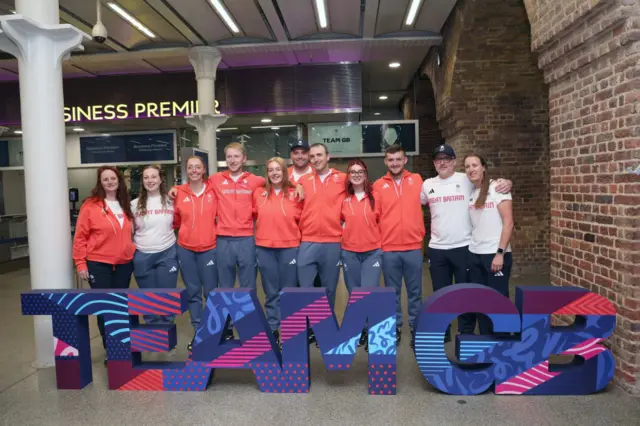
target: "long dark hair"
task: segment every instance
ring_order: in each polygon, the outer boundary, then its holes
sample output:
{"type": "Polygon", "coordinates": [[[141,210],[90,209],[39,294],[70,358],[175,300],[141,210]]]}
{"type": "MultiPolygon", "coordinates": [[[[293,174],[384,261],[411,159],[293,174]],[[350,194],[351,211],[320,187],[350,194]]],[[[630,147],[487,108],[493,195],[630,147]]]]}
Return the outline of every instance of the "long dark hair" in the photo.
{"type": "MultiPolygon", "coordinates": [[[[374,201],[372,186],[369,180],[368,175],[368,170],[366,164],[359,159],[355,159],[348,162],[347,174],[354,165],[358,165],[362,167],[365,173],[364,179],[363,186],[364,193],[368,196],[372,211],[375,207],[375,199],[374,201]]],[[[350,179],[346,179],[346,192],[350,195],[354,195],[354,189],[350,179]]]]}
{"type": "Polygon", "coordinates": [[[161,203],[163,208],[166,209],[167,205],[167,199],[168,191],[166,187],[166,183],[164,178],[164,174],[160,166],[156,165],[151,165],[144,167],[142,173],[143,183],[141,186],[141,190],[137,206],[137,213],[141,216],[145,216],[147,213],[147,208],[148,192],[144,186],[144,172],[149,169],[152,169],[157,171],[161,180],[159,187],[159,191],[161,196],[161,203]]]}
{"type": "Polygon", "coordinates": [[[106,193],[101,182],[101,174],[106,171],[111,171],[116,174],[118,181],[118,187],[116,193],[116,198],[120,205],[125,215],[131,220],[133,220],[133,216],[130,205],[130,200],[127,188],[124,179],[124,175],[116,167],[110,166],[103,166],[97,169],[97,178],[95,187],[92,189],[90,198],[103,202],[103,207],[106,208],[105,197],[106,199],[106,193]]]}
{"type": "Polygon", "coordinates": [[[481,164],[484,168],[481,187],[479,195],[475,203],[475,208],[479,209],[484,208],[488,194],[491,181],[488,174],[488,166],[485,159],[481,156],[477,154],[470,154],[465,157],[464,162],[469,158],[474,157],[479,159],[481,164]]]}

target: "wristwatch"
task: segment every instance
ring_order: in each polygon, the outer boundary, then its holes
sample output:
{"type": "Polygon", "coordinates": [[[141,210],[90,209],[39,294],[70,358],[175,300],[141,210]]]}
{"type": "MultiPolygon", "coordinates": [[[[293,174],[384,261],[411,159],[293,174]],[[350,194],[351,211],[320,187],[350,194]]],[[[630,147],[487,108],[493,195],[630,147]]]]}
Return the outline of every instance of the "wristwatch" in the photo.
{"type": "Polygon", "coordinates": [[[497,249],[497,254],[504,254],[504,249],[500,248],[497,249]]]}

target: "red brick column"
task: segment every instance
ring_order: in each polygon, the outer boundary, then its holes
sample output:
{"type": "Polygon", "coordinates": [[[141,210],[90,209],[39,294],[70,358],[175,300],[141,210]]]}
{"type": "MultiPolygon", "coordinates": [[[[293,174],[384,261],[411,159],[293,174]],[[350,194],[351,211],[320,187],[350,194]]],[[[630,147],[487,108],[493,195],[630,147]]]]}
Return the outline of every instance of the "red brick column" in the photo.
{"type": "Polygon", "coordinates": [[[591,1],[563,2],[560,9],[554,0],[526,0],[533,31],[533,49],[539,53],[539,65],[549,86],[550,121],[551,227],[551,280],[554,285],[578,285],[605,296],[615,303],[618,313],[617,328],[610,342],[617,362],[616,382],[631,393],[640,393],[640,176],[630,172],[640,165],[640,2],[636,0],[591,1]]]}

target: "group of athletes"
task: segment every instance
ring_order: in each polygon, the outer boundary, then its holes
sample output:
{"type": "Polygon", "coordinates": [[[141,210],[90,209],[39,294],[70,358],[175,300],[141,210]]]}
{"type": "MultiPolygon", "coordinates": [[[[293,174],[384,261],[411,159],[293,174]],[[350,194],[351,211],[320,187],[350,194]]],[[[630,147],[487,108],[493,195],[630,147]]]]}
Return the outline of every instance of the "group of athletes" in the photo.
{"type": "MultiPolygon", "coordinates": [[[[87,280],[91,288],[127,289],[133,272],[139,288],[175,288],[180,272],[188,294],[190,318],[195,332],[199,326],[206,297],[214,288],[233,288],[237,279],[242,288],[255,289],[258,270],[265,295],[266,315],[273,334],[279,342],[280,313],[279,294],[284,287],[313,287],[317,276],[333,306],[341,266],[347,290],[380,285],[380,276],[396,293],[397,322],[396,339],[400,342],[403,319],[401,292],[403,279],[408,297],[408,316],[412,347],[414,342],[414,323],[422,303],[422,246],[425,234],[422,206],[427,204],[431,215],[431,235],[428,251],[429,269],[434,291],[454,283],[470,282],[487,285],[508,296],[508,282],[512,263],[510,242],[513,226],[510,180],[489,180],[487,164],[478,154],[464,158],[465,173],[454,172],[457,162],[454,150],[446,144],[437,147],[432,156],[438,175],[423,181],[420,175],[405,170],[408,158],[400,145],[387,147],[384,160],[388,173],[371,184],[365,162],[358,159],[350,160],[346,174],[329,166],[330,154],[325,145],[300,141],[291,147],[291,168],[279,157],[268,159],[265,179],[242,169],[247,157],[242,143],[231,143],[224,149],[228,169],[207,177],[205,165],[199,157],[190,157],[185,164],[188,182],[168,190],[161,168],[153,165],[143,168],[141,195],[131,202],[122,173],[115,167],[99,167],[96,185],[80,209],[73,244],[73,256],[80,280],[87,280]]],[[[473,333],[478,320],[481,334],[491,333],[490,320],[467,313],[459,318],[458,332],[473,333]]],[[[175,320],[170,316],[145,315],[145,323],[166,324],[175,320]]],[[[104,345],[104,320],[97,318],[104,345]]],[[[366,332],[359,341],[366,346],[366,332]]],[[[223,337],[234,338],[231,330],[223,337]]]]}

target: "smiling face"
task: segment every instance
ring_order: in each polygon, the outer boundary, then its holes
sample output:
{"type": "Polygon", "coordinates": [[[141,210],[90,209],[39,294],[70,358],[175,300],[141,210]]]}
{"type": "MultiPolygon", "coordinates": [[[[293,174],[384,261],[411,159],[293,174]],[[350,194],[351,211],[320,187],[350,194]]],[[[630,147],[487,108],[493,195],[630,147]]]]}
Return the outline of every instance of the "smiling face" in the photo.
{"type": "Polygon", "coordinates": [[[202,181],[205,170],[202,160],[198,158],[190,158],[187,162],[187,174],[190,182],[198,182],[202,181]]]}
{"type": "Polygon", "coordinates": [[[403,151],[399,151],[394,153],[386,153],[384,162],[392,176],[398,176],[403,173],[404,168],[407,163],[408,159],[403,151]]]}
{"type": "Polygon", "coordinates": [[[119,185],[119,181],[117,175],[113,171],[109,170],[105,170],[101,173],[100,180],[101,184],[104,190],[107,194],[111,193],[112,194],[116,193],[119,185]]]}
{"type": "Polygon", "coordinates": [[[311,163],[317,173],[321,173],[325,172],[328,168],[329,155],[328,154],[323,146],[315,146],[310,149],[309,154],[311,163]]]}
{"type": "Polygon", "coordinates": [[[268,165],[267,171],[269,180],[273,186],[281,186],[283,179],[283,171],[279,163],[275,161],[271,161],[268,165]]]}
{"type": "Polygon", "coordinates": [[[465,171],[470,181],[474,183],[481,183],[484,177],[485,168],[478,157],[472,156],[465,159],[465,171]]]}
{"type": "Polygon", "coordinates": [[[309,163],[309,151],[303,148],[295,148],[291,153],[291,159],[295,167],[302,169],[307,167],[309,163]]]}
{"type": "Polygon", "coordinates": [[[354,164],[348,171],[349,180],[353,186],[362,186],[367,178],[367,174],[362,166],[358,164],[354,164]]]}
{"type": "Polygon", "coordinates": [[[160,174],[158,170],[154,168],[148,168],[143,171],[143,185],[146,191],[152,193],[157,192],[162,182],[160,174]]]}
{"type": "Polygon", "coordinates": [[[438,154],[434,160],[434,165],[439,176],[444,179],[449,177],[453,175],[455,169],[456,163],[456,159],[449,156],[445,154],[438,154]]]}
{"type": "Polygon", "coordinates": [[[225,157],[229,171],[233,174],[237,173],[242,170],[243,165],[246,160],[246,156],[241,150],[234,148],[228,148],[225,153],[225,157]]]}

